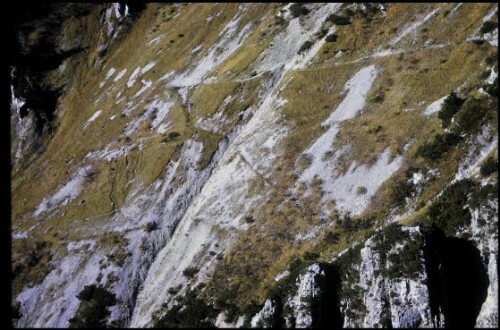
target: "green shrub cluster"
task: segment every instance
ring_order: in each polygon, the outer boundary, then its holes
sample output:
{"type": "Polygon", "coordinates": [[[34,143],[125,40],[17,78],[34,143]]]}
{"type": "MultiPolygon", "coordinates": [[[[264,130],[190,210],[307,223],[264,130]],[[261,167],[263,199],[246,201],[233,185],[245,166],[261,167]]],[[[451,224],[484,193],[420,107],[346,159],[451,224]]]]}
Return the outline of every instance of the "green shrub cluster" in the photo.
{"type": "Polygon", "coordinates": [[[157,223],[152,221],[153,222],[148,222],[145,226],[144,231],[145,229],[145,232],[149,233],[157,229],[158,229],[158,227],[157,223]]]}
{"type": "Polygon", "coordinates": [[[170,132],[167,136],[162,139],[162,142],[166,143],[172,141],[176,140],[180,135],[178,132],[170,132]]]}
{"type": "Polygon", "coordinates": [[[193,278],[199,271],[199,269],[194,267],[186,267],[188,268],[184,269],[183,274],[185,276],[188,278],[193,278]]]}
{"type": "Polygon", "coordinates": [[[325,21],[328,22],[330,22],[336,25],[348,25],[351,23],[349,18],[347,17],[335,14],[332,14],[328,16],[325,21]]]}
{"type": "Polygon", "coordinates": [[[464,100],[459,97],[454,91],[447,97],[446,97],[440,110],[438,113],[438,118],[442,119],[442,125],[444,128],[448,127],[454,114],[457,113],[464,102],[464,100]]]}
{"type": "Polygon", "coordinates": [[[491,20],[487,20],[489,21],[485,21],[481,27],[480,31],[482,34],[486,34],[493,31],[494,29],[498,27],[498,22],[497,22],[491,20]]]}
{"type": "Polygon", "coordinates": [[[326,38],[325,41],[328,42],[336,42],[338,38],[338,37],[335,33],[331,33],[333,34],[329,34],[326,38]]]}
{"type": "Polygon", "coordinates": [[[153,316],[153,327],[158,328],[215,328],[214,319],[221,312],[200,295],[198,287],[193,290],[188,289],[185,295],[176,301],[175,305],[167,311],[165,315],[160,318],[153,316]]]}
{"type": "Polygon", "coordinates": [[[450,150],[459,143],[462,139],[460,135],[453,133],[437,134],[432,141],[420,145],[416,152],[417,156],[421,156],[428,159],[433,160],[439,159],[442,155],[450,150]]]}
{"type": "Polygon", "coordinates": [[[480,172],[482,176],[486,177],[490,175],[498,170],[498,162],[494,157],[490,157],[481,165],[480,170],[480,172]]]}
{"type": "Polygon", "coordinates": [[[452,236],[459,228],[470,225],[471,217],[470,210],[466,207],[468,200],[468,196],[478,184],[469,179],[464,179],[456,182],[447,187],[443,192],[429,208],[428,214],[433,223],[439,228],[442,229],[447,236],[452,236]]]}
{"type": "Polygon", "coordinates": [[[299,49],[297,53],[300,54],[307,50],[311,48],[313,44],[314,43],[309,40],[308,40],[304,42],[299,49]]]}
{"type": "Polygon", "coordinates": [[[496,107],[492,99],[488,97],[482,97],[477,99],[475,98],[468,98],[464,103],[455,116],[455,125],[452,130],[458,133],[470,133],[480,128],[484,122],[484,121],[488,119],[487,115],[489,111],[494,109],[496,107]]]}
{"type": "Polygon", "coordinates": [[[111,314],[107,307],[114,305],[117,303],[115,295],[107,290],[102,286],[97,286],[93,284],[91,285],[86,285],[82,291],[77,296],[81,303],[74,317],[69,320],[70,328],[101,328],[106,327],[106,323],[107,317],[111,314]]]}
{"type": "Polygon", "coordinates": [[[401,250],[395,253],[390,254],[388,260],[391,264],[384,271],[387,278],[405,278],[416,279],[422,271],[422,261],[420,257],[423,246],[423,240],[419,237],[414,238],[414,239],[407,241],[401,250]]]}
{"type": "Polygon", "coordinates": [[[490,95],[494,97],[497,97],[498,95],[498,76],[493,82],[492,84],[485,84],[483,87],[484,90],[490,95]]]}
{"type": "Polygon", "coordinates": [[[304,5],[304,4],[299,3],[295,3],[290,6],[290,13],[291,13],[293,17],[298,17],[303,15],[307,15],[310,11],[304,5]]]}

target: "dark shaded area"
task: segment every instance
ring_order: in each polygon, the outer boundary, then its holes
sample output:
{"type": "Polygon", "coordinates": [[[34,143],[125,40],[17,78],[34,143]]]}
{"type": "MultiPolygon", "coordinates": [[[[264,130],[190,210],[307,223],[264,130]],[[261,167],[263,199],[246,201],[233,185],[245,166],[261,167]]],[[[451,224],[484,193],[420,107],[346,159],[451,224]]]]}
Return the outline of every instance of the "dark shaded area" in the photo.
{"type": "Polygon", "coordinates": [[[340,296],[341,282],[339,273],[335,266],[327,264],[320,264],[321,269],[325,272],[325,276],[318,276],[317,280],[322,292],[319,297],[313,301],[311,314],[312,316],[312,328],[322,328],[329,329],[342,328],[343,324],[343,316],[340,310],[340,296]]]}
{"type": "Polygon", "coordinates": [[[470,328],[474,327],[482,305],[486,299],[489,282],[487,271],[478,250],[471,241],[455,237],[446,237],[443,231],[433,226],[425,234],[425,243],[424,252],[430,297],[431,311],[436,327],[439,322],[439,307],[443,311],[445,327],[460,327],[470,328]]]}
{"type": "Polygon", "coordinates": [[[286,324],[285,320],[283,316],[283,300],[281,296],[278,295],[272,298],[272,303],[275,309],[274,308],[274,313],[271,322],[271,327],[274,328],[284,328],[286,324]]]}
{"type": "Polygon", "coordinates": [[[454,237],[450,237],[445,240],[441,255],[441,260],[442,264],[441,275],[444,283],[443,288],[448,303],[444,305],[445,321],[445,326],[450,327],[461,327],[470,328],[474,327],[482,305],[486,299],[489,282],[486,268],[482,262],[479,250],[469,241],[454,237]]]}
{"type": "Polygon", "coordinates": [[[74,56],[84,50],[83,46],[61,51],[57,40],[67,19],[73,17],[80,17],[89,14],[92,8],[91,4],[51,4],[41,3],[28,6],[15,5],[12,9],[12,16],[10,20],[8,43],[9,49],[9,66],[16,69],[12,72],[12,84],[16,97],[24,98],[26,102],[20,110],[21,119],[31,111],[34,115],[37,133],[41,135],[45,126],[50,134],[58,99],[61,94],[61,87],[52,86],[46,81],[49,71],[57,69],[67,58],[74,56]],[[28,36],[33,33],[37,33],[36,39],[29,39],[28,36]]]}

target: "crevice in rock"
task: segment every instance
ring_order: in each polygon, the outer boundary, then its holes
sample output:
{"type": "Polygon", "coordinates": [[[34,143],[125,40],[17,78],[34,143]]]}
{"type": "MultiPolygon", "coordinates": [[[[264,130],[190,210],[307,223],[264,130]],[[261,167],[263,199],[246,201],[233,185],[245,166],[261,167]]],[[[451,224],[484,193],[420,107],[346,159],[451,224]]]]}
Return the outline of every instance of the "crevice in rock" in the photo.
{"type": "Polygon", "coordinates": [[[325,276],[317,276],[318,285],[321,289],[321,293],[320,296],[314,299],[311,305],[312,327],[315,328],[342,328],[343,324],[343,316],[340,310],[340,292],[341,282],[339,273],[335,266],[327,264],[320,264],[321,269],[325,272],[325,276]]]}
{"type": "Polygon", "coordinates": [[[479,251],[470,240],[454,237],[446,237],[441,229],[433,227],[425,235],[425,241],[424,254],[430,300],[430,305],[434,326],[457,327],[474,327],[482,305],[486,299],[489,282],[487,270],[483,262],[479,251]],[[444,322],[440,318],[442,314],[444,322]]]}

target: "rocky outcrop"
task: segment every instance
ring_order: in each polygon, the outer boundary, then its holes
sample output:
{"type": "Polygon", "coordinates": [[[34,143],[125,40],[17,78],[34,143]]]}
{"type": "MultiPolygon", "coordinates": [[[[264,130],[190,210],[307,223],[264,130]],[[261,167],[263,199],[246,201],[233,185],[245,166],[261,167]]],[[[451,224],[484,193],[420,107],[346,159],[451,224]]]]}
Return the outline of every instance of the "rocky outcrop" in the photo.
{"type": "Polygon", "coordinates": [[[403,227],[392,225],[374,235],[362,244],[334,260],[331,265],[313,264],[296,278],[294,289],[288,291],[282,314],[277,315],[276,300],[268,299],[262,309],[252,320],[252,326],[272,326],[270,321],[282,316],[286,321],[285,326],[303,328],[319,325],[318,314],[334,313],[337,308],[344,327],[391,327],[400,328],[435,327],[440,328],[460,323],[480,327],[496,327],[498,312],[496,302],[498,291],[496,264],[497,257],[495,220],[496,204],[488,202],[488,205],[475,210],[471,227],[456,236],[472,235],[472,240],[456,237],[447,237],[438,229],[422,229],[418,227],[403,227]],[[341,277],[325,276],[325,270],[333,268],[341,277]],[[320,299],[328,296],[336,299],[328,305],[319,303],[320,299]],[[457,257],[465,268],[457,269],[457,257]],[[480,271],[487,268],[488,276],[480,271]],[[459,289],[456,285],[472,287],[459,289]],[[329,310],[323,310],[327,305],[329,310]]]}

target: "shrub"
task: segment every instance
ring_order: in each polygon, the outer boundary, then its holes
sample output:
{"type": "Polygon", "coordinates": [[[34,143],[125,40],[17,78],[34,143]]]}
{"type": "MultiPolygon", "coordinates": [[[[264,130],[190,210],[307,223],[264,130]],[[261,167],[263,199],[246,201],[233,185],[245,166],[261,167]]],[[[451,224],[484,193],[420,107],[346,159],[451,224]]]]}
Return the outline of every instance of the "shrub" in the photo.
{"type": "Polygon", "coordinates": [[[486,177],[493,173],[497,171],[498,163],[499,162],[492,157],[490,157],[481,165],[480,170],[481,175],[486,177]]]}
{"type": "Polygon", "coordinates": [[[106,320],[110,313],[110,311],[106,308],[116,304],[116,299],[115,295],[111,293],[101,286],[98,286],[94,285],[86,285],[82,291],[76,297],[81,301],[82,301],[74,317],[69,320],[70,328],[77,328],[88,327],[95,328],[102,328],[106,326],[106,320]]]}
{"type": "Polygon", "coordinates": [[[255,220],[251,215],[247,215],[246,217],[245,215],[245,219],[244,217],[246,223],[250,223],[248,224],[255,222],[255,220]]]}
{"type": "Polygon", "coordinates": [[[299,49],[297,53],[298,54],[300,54],[307,50],[311,48],[313,44],[314,43],[309,40],[305,41],[299,49]]]}
{"type": "Polygon", "coordinates": [[[340,240],[340,234],[338,233],[331,232],[327,232],[324,239],[325,243],[331,245],[337,244],[340,240]]]}
{"type": "Polygon", "coordinates": [[[480,127],[487,118],[486,114],[487,114],[490,109],[492,109],[493,104],[489,102],[489,99],[485,97],[479,98],[481,99],[471,98],[467,99],[462,106],[455,116],[455,126],[453,130],[457,133],[472,132],[480,127]]]}
{"type": "Polygon", "coordinates": [[[407,241],[402,249],[396,253],[390,254],[388,259],[390,263],[389,267],[388,267],[385,272],[388,278],[405,278],[416,279],[422,270],[422,263],[420,259],[421,252],[423,247],[423,243],[421,238],[415,238],[415,239],[407,241]]]}
{"type": "Polygon", "coordinates": [[[382,92],[369,92],[366,97],[366,101],[371,104],[376,103],[380,103],[384,100],[384,96],[382,92]]]}
{"type": "Polygon", "coordinates": [[[325,41],[328,42],[336,42],[338,38],[338,37],[335,33],[331,33],[333,34],[329,34],[326,38],[325,41]]]}
{"type": "Polygon", "coordinates": [[[489,94],[494,97],[496,97],[498,94],[498,76],[493,82],[492,84],[485,84],[483,87],[484,90],[489,94]]]}
{"type": "Polygon", "coordinates": [[[153,323],[153,327],[158,328],[215,328],[214,321],[220,311],[213,307],[211,303],[198,296],[198,290],[194,289],[195,290],[188,290],[185,295],[178,300],[177,303],[160,318],[154,318],[153,323]]]}
{"type": "Polygon", "coordinates": [[[433,141],[422,144],[417,150],[416,154],[423,157],[431,160],[435,160],[440,159],[441,155],[445,153],[455,146],[460,142],[461,138],[458,134],[452,133],[447,133],[443,134],[439,134],[434,137],[433,141]]]}
{"type": "Polygon", "coordinates": [[[495,52],[489,55],[485,58],[485,63],[490,66],[498,62],[497,61],[498,54],[499,53],[495,52]]]}
{"type": "Polygon", "coordinates": [[[298,17],[302,15],[306,15],[311,11],[305,7],[304,4],[299,3],[295,3],[290,6],[290,13],[291,13],[293,17],[298,17]]]}
{"type": "Polygon", "coordinates": [[[485,205],[487,201],[490,201],[494,199],[498,199],[498,181],[494,185],[490,184],[486,184],[486,185],[481,187],[477,187],[477,189],[471,193],[469,200],[469,206],[473,209],[478,208],[481,206],[485,205]]]}
{"type": "Polygon", "coordinates": [[[466,207],[468,195],[474,188],[477,184],[468,178],[464,180],[458,181],[446,188],[443,192],[430,207],[428,214],[433,223],[438,227],[443,230],[445,234],[449,236],[454,235],[457,229],[464,226],[470,225],[471,215],[468,208],[466,207]]]}
{"type": "Polygon", "coordinates": [[[307,251],[304,253],[304,257],[303,257],[305,261],[316,261],[319,256],[319,254],[314,252],[307,251]]]}
{"type": "Polygon", "coordinates": [[[391,187],[389,196],[393,204],[397,207],[403,207],[406,203],[406,199],[412,195],[415,190],[415,186],[410,182],[408,184],[407,179],[403,178],[404,179],[397,180],[391,187]]]}
{"type": "Polygon", "coordinates": [[[186,267],[188,268],[184,269],[183,274],[185,276],[188,278],[193,278],[199,271],[199,269],[194,267],[186,267]]]}
{"type": "Polygon", "coordinates": [[[315,36],[319,39],[323,38],[328,32],[328,30],[326,29],[322,29],[316,33],[315,36]]]}
{"type": "Polygon", "coordinates": [[[493,21],[489,20],[489,21],[484,22],[480,30],[480,31],[482,34],[486,34],[493,31],[494,29],[498,27],[498,22],[493,21]]]}
{"type": "Polygon", "coordinates": [[[181,284],[176,287],[169,287],[167,292],[172,295],[174,295],[178,293],[182,287],[182,284],[181,284]]]}
{"type": "Polygon", "coordinates": [[[145,232],[149,233],[157,229],[158,229],[157,223],[155,222],[148,222],[145,226],[144,231],[145,229],[145,232]]]}
{"type": "Polygon", "coordinates": [[[348,17],[343,16],[335,14],[331,14],[326,18],[326,22],[331,22],[336,25],[348,25],[351,23],[348,17]]]}
{"type": "Polygon", "coordinates": [[[362,195],[367,193],[367,188],[363,186],[359,186],[358,188],[357,186],[356,193],[358,195],[362,195]]]}
{"type": "Polygon", "coordinates": [[[170,132],[167,136],[163,138],[162,142],[169,142],[174,140],[178,138],[181,135],[177,132],[170,132]]]}
{"type": "Polygon", "coordinates": [[[453,92],[445,99],[440,111],[438,113],[438,118],[442,120],[442,127],[444,128],[448,127],[454,114],[457,113],[464,102],[464,100],[458,97],[458,95],[454,92],[453,92]]]}

